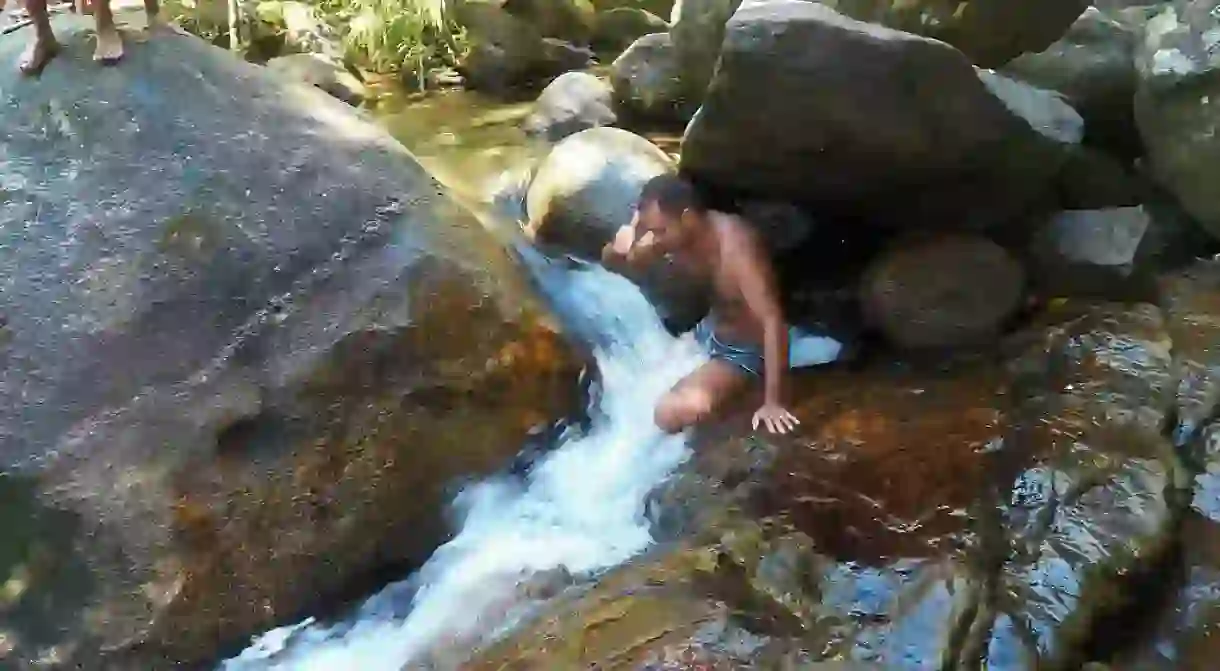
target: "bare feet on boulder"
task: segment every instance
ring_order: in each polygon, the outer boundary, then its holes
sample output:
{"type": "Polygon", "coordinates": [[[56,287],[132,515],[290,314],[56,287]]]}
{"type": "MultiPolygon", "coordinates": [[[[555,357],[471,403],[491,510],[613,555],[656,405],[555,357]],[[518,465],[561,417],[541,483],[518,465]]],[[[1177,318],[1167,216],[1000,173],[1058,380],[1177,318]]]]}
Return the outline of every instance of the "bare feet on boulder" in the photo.
{"type": "Polygon", "coordinates": [[[120,61],[124,54],[124,47],[122,38],[117,28],[112,24],[106,27],[98,26],[96,34],[96,46],[93,60],[104,65],[113,65],[120,61]]]}
{"type": "Polygon", "coordinates": [[[44,39],[35,39],[23,52],[19,61],[19,69],[25,76],[37,76],[59,51],[59,45],[53,37],[44,39]]]}

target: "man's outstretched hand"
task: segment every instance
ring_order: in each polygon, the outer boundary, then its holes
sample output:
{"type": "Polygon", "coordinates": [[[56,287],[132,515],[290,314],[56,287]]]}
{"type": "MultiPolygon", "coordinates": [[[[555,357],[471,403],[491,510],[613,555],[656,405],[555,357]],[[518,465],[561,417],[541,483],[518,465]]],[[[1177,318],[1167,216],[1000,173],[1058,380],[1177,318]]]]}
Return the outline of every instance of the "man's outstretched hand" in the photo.
{"type": "Polygon", "coordinates": [[[606,244],[602,250],[602,264],[610,268],[625,264],[634,242],[635,233],[631,226],[623,226],[617,232],[612,242],[606,244]]]}
{"type": "Polygon", "coordinates": [[[765,404],[754,413],[752,421],[753,429],[757,430],[762,423],[772,433],[785,434],[794,430],[800,421],[783,407],[776,404],[765,404]]]}

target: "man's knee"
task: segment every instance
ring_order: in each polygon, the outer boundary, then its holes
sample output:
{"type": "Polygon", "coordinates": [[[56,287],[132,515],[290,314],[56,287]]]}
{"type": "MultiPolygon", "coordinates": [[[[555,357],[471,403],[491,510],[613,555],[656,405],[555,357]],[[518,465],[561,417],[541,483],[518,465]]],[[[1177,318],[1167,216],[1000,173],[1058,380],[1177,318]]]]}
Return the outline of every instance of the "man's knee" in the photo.
{"type": "Polygon", "coordinates": [[[702,421],[710,415],[713,409],[713,402],[709,395],[699,390],[684,390],[682,391],[671,391],[661,398],[654,411],[654,420],[657,426],[667,433],[678,433],[693,425],[702,421]]]}

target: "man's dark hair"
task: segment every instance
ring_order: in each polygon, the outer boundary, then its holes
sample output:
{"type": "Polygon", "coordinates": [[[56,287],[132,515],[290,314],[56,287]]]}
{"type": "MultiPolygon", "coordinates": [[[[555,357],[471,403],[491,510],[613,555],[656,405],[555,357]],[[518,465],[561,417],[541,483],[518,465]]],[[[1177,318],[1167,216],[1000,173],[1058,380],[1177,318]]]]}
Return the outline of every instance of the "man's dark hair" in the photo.
{"type": "Polygon", "coordinates": [[[639,198],[637,208],[642,209],[650,203],[655,202],[664,214],[678,218],[687,208],[702,213],[705,209],[703,199],[693,184],[681,176],[673,174],[663,174],[652,178],[644,184],[639,198]]]}

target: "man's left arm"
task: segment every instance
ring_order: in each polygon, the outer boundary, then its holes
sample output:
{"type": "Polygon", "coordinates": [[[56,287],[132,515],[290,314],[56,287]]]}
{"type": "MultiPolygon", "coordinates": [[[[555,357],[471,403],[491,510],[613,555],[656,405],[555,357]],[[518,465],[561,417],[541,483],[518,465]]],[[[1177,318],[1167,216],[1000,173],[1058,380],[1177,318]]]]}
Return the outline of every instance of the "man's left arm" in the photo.
{"type": "Polygon", "coordinates": [[[763,330],[764,364],[764,405],[754,417],[755,426],[761,422],[774,432],[783,433],[794,428],[798,421],[783,407],[783,396],[789,358],[789,330],[780,304],[778,288],[771,260],[758,241],[743,235],[739,244],[728,253],[747,307],[761,323],[763,330]]]}

